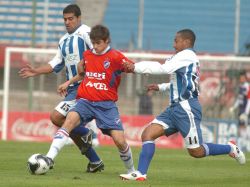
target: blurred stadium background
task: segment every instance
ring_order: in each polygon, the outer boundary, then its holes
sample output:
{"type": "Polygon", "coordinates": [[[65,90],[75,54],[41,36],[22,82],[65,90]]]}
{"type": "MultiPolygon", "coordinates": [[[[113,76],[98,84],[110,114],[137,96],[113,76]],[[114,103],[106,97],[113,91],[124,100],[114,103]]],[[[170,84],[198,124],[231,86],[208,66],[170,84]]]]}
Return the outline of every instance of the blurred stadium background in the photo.
{"type": "MultiPolygon", "coordinates": [[[[164,62],[162,58],[158,58],[157,55],[172,55],[172,43],[176,31],[185,28],[191,28],[197,34],[197,40],[195,48],[201,58],[201,101],[203,105],[203,112],[204,121],[212,135],[212,141],[219,141],[217,137],[222,136],[221,142],[226,142],[231,138],[238,138],[236,114],[229,113],[228,109],[233,103],[238,90],[238,76],[240,71],[244,69],[250,73],[250,46],[250,0],[212,0],[208,1],[196,0],[189,1],[181,0],[159,0],[155,1],[147,0],[59,0],[0,0],[0,7],[0,107],[3,108],[5,59],[5,53],[6,47],[12,47],[56,49],[59,39],[65,32],[62,16],[62,10],[67,4],[76,3],[82,8],[82,22],[90,26],[102,23],[110,28],[112,40],[112,46],[128,54],[139,53],[141,54],[132,58],[136,61],[143,60],[146,54],[152,54],[152,59],[164,62]]],[[[22,65],[27,62],[39,65],[48,61],[54,56],[50,54],[31,54],[24,53],[11,53],[10,62],[9,85],[8,112],[15,113],[13,117],[9,116],[8,120],[15,124],[14,119],[31,114],[22,124],[35,123],[37,116],[44,114],[46,119],[57,102],[62,99],[56,94],[56,87],[65,80],[63,71],[60,75],[46,75],[27,80],[20,79],[17,73],[22,65]]],[[[145,91],[144,86],[150,83],[160,83],[168,81],[168,76],[153,76],[125,75],[120,87],[118,104],[121,115],[126,117],[125,122],[137,123],[139,121],[147,121],[164,109],[168,103],[168,93],[154,93],[152,97],[153,111],[151,115],[139,115],[139,98],[145,91]]],[[[250,151],[249,141],[245,140],[244,147],[250,151]]],[[[31,140],[27,137],[20,140],[31,140]]],[[[10,139],[18,139],[12,135],[10,139]]],[[[13,133],[10,127],[9,133],[13,133]]],[[[250,133],[249,127],[246,131],[250,133]]]]}

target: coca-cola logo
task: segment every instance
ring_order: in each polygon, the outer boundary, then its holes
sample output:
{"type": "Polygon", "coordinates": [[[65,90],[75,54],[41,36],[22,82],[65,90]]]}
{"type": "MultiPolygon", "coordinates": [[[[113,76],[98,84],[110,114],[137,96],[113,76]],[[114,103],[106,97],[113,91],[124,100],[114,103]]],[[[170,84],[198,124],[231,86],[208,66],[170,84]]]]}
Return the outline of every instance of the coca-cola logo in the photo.
{"type": "Polygon", "coordinates": [[[125,131],[125,135],[127,139],[132,140],[141,140],[141,135],[144,129],[147,125],[143,126],[131,126],[131,125],[127,123],[123,123],[123,124],[125,131]]]}
{"type": "Polygon", "coordinates": [[[18,118],[13,124],[11,130],[12,135],[14,139],[23,140],[45,140],[43,139],[51,140],[55,133],[56,133],[57,129],[51,122],[49,119],[42,119],[38,121],[34,122],[30,122],[26,121],[22,118],[18,118]]]}
{"type": "Polygon", "coordinates": [[[144,129],[147,125],[143,126],[132,126],[127,123],[124,123],[125,135],[127,141],[129,145],[134,146],[140,146],[142,144],[141,139],[141,135],[144,129]]]}

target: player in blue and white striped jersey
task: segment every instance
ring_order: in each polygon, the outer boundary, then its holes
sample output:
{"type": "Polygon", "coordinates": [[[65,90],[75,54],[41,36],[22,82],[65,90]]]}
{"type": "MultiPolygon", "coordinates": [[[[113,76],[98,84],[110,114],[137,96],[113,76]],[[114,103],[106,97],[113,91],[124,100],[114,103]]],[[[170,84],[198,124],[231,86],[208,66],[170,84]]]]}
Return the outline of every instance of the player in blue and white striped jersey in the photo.
{"type": "Polygon", "coordinates": [[[170,106],[168,107],[149,124],[144,130],[142,134],[142,149],[140,154],[138,167],[137,171],[127,174],[121,174],[120,177],[124,180],[135,180],[142,181],[146,180],[147,172],[155,151],[155,145],[154,140],[163,135],[169,136],[179,131],[184,139],[187,150],[192,157],[199,158],[211,155],[217,155],[228,154],[235,159],[241,164],[245,164],[246,160],[244,154],[232,141],[225,145],[209,143],[203,143],[200,125],[202,117],[202,110],[198,98],[199,93],[198,89],[199,71],[199,61],[193,49],[195,41],[195,35],[193,31],[189,29],[185,29],[177,32],[174,41],[174,46],[176,53],[172,58],[166,60],[164,64],[162,64],[155,62],[146,61],[133,64],[129,64],[128,62],[124,62],[124,68],[128,71],[143,74],[170,74],[170,83],[162,85],[155,90],[163,90],[168,89],[170,92],[170,106]]]}
{"type": "Polygon", "coordinates": [[[92,48],[92,46],[91,42],[89,38],[90,27],[87,27],[89,26],[83,24],[78,26],[79,27],[75,30],[71,31],[71,27],[66,25],[72,24],[68,20],[72,18],[70,17],[68,18],[64,18],[65,20],[65,24],[68,31],[64,36],[60,39],[56,56],[49,62],[49,64],[53,69],[53,71],[57,73],[57,72],[61,71],[65,66],[66,68],[66,73],[67,81],[76,75],[77,75],[77,66],[78,62],[82,59],[83,52],[87,50],[92,48]]]}
{"type": "MultiPolygon", "coordinates": [[[[57,53],[53,59],[47,64],[43,66],[35,68],[28,64],[23,68],[19,72],[20,76],[24,78],[32,77],[37,75],[50,73],[54,72],[57,73],[66,67],[66,75],[67,81],[76,75],[77,75],[77,66],[80,61],[83,57],[83,52],[93,47],[92,46],[89,36],[90,29],[87,25],[81,24],[81,11],[79,7],[75,4],[71,4],[64,8],[63,12],[63,16],[65,27],[67,32],[59,41],[57,53]]],[[[93,137],[90,130],[82,126],[78,126],[70,135],[83,154],[88,158],[90,162],[87,168],[87,171],[92,172],[97,170],[88,168],[92,166],[94,168],[99,169],[103,169],[103,163],[95,152],[91,147],[88,149],[82,138],[87,139],[93,137]]],[[[78,85],[79,87],[80,82],[78,82],[69,86],[66,93],[62,94],[65,96],[64,100],[59,103],[55,108],[50,117],[52,122],[57,126],[61,127],[69,110],[75,105],[75,101],[78,85]]],[[[52,161],[55,157],[56,153],[50,151],[46,154],[52,161]]]]}

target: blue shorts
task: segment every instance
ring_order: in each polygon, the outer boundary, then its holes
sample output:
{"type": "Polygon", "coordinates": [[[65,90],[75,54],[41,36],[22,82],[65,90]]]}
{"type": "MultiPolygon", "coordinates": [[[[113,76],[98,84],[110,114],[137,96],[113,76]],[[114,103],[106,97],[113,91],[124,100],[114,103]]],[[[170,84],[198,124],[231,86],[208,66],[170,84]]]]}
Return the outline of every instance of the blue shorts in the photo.
{"type": "Polygon", "coordinates": [[[201,130],[200,125],[202,117],[202,110],[199,102],[198,99],[193,98],[191,99],[172,104],[171,106],[167,107],[165,111],[163,112],[152,121],[152,123],[156,123],[162,125],[165,131],[165,134],[168,136],[177,132],[180,132],[184,139],[185,139],[185,143],[187,148],[197,148],[203,143],[201,130]]]}
{"type": "Polygon", "coordinates": [[[117,106],[116,106],[115,102],[111,101],[108,101],[94,102],[83,99],[78,99],[76,105],[69,111],[74,111],[78,113],[80,115],[81,121],[84,125],[94,119],[96,119],[96,124],[99,129],[101,129],[104,134],[109,134],[110,129],[111,130],[121,130],[123,131],[122,123],[120,117],[117,106]]]}

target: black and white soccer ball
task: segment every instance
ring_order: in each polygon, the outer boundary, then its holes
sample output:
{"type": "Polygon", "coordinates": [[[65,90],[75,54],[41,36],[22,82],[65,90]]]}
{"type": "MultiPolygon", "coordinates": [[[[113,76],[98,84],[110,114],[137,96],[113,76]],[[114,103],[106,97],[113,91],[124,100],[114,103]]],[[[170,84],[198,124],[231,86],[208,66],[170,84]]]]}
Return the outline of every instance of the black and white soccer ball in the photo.
{"type": "Polygon", "coordinates": [[[44,155],[37,153],[38,154],[34,154],[30,156],[27,162],[27,166],[29,171],[31,174],[40,175],[45,174],[48,170],[49,172],[49,164],[44,155]]]}

